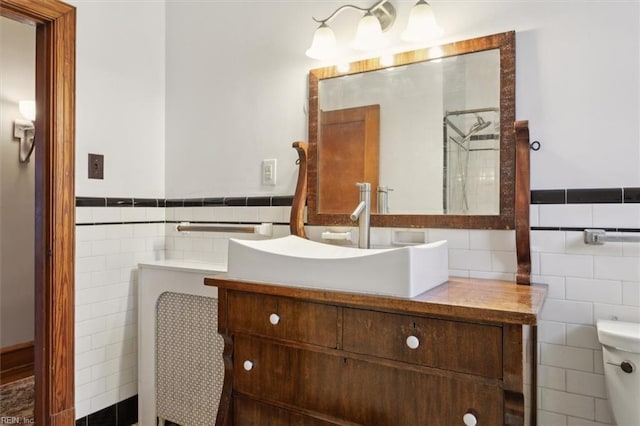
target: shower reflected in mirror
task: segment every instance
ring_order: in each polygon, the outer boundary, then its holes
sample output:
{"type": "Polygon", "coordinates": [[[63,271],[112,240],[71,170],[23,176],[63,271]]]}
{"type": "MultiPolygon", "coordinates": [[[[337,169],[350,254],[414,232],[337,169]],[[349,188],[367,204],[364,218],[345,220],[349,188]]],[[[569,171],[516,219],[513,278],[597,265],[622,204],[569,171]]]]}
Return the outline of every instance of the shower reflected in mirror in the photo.
{"type": "Polygon", "coordinates": [[[487,107],[486,108],[452,111],[446,111],[443,120],[443,163],[444,182],[443,189],[443,206],[446,214],[482,214],[491,215],[498,214],[499,195],[500,157],[495,154],[500,152],[500,108],[487,107]]]}

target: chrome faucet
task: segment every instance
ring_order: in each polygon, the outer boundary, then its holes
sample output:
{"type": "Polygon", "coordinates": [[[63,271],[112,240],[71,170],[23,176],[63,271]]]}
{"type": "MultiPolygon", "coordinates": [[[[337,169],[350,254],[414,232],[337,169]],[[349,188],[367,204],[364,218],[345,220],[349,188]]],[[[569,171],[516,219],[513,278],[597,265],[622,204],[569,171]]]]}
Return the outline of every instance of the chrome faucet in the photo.
{"type": "Polygon", "coordinates": [[[358,248],[369,248],[370,244],[370,224],[371,204],[370,199],[371,187],[371,183],[356,183],[356,185],[359,189],[359,197],[360,201],[353,213],[350,216],[351,220],[354,221],[358,220],[359,232],[358,248]]]}

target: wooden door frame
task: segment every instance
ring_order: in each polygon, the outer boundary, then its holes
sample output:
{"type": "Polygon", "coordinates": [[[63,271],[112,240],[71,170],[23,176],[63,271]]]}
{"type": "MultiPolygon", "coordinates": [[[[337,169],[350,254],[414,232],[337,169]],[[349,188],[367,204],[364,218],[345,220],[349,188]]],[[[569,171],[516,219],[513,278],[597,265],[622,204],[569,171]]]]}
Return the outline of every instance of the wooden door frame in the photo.
{"type": "Polygon", "coordinates": [[[57,0],[0,0],[0,16],[36,26],[36,107],[38,112],[36,122],[35,186],[35,370],[36,383],[35,422],[40,425],[71,426],[75,424],[74,398],[74,290],[75,212],[74,174],[75,156],[74,144],[75,128],[75,8],[57,0]]]}

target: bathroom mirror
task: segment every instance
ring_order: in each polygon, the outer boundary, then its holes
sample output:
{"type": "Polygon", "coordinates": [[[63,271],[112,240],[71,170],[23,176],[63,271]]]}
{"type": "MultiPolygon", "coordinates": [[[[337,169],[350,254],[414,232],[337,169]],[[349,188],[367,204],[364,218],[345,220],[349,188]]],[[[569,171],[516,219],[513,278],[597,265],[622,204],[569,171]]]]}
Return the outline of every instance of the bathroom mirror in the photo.
{"type": "Polygon", "coordinates": [[[514,228],[514,206],[515,32],[508,32],[449,44],[351,63],[347,70],[333,66],[311,70],[309,76],[309,118],[308,223],[314,225],[354,225],[349,218],[358,201],[357,180],[372,183],[372,226],[510,229],[514,228]]]}

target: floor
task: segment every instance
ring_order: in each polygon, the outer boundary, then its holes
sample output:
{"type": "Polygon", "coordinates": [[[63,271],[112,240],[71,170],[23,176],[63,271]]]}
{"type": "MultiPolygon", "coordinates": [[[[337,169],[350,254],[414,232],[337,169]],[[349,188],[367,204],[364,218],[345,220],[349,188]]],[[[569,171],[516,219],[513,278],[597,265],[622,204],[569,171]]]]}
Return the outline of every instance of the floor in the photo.
{"type": "MultiPolygon", "coordinates": [[[[0,425],[27,424],[33,424],[33,417],[35,393],[34,388],[34,375],[29,377],[2,384],[0,387],[0,425]]],[[[109,419],[102,419],[102,422],[90,422],[93,424],[103,424],[105,425],[113,423],[113,418],[109,419]]],[[[180,426],[177,424],[166,420],[165,426],[180,426]]],[[[84,418],[85,424],[89,421],[84,418]]],[[[137,426],[136,422],[133,426],[137,426]]]]}
{"type": "Polygon", "coordinates": [[[28,424],[33,423],[33,415],[35,394],[34,389],[34,376],[29,377],[4,384],[0,386],[0,414],[1,424],[28,424]]]}
{"type": "Polygon", "coordinates": [[[26,378],[33,375],[33,364],[27,364],[19,367],[8,370],[3,370],[0,374],[0,385],[3,385],[14,382],[18,380],[26,378]]]}

